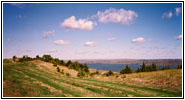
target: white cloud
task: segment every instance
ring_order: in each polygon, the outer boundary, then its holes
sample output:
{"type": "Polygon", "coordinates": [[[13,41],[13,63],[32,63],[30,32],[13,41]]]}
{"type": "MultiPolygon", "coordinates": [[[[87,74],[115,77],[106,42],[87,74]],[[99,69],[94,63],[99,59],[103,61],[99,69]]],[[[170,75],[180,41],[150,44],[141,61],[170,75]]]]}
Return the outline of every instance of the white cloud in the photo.
{"type": "Polygon", "coordinates": [[[42,38],[43,37],[44,38],[48,38],[49,34],[50,35],[54,36],[55,30],[51,31],[43,32],[42,38]]]}
{"type": "Polygon", "coordinates": [[[95,42],[91,41],[87,41],[84,46],[96,46],[98,44],[95,42]]]}
{"type": "Polygon", "coordinates": [[[75,16],[71,16],[71,17],[64,20],[65,21],[61,23],[61,26],[67,28],[68,29],[83,30],[92,30],[94,26],[95,25],[97,24],[93,22],[86,19],[82,19],[76,20],[75,16]]]}
{"type": "Polygon", "coordinates": [[[112,37],[114,38],[109,38],[106,40],[112,41],[118,39],[116,38],[112,37]]]}
{"type": "Polygon", "coordinates": [[[181,12],[181,8],[179,7],[180,8],[175,8],[175,11],[177,17],[181,12]]]}
{"type": "Polygon", "coordinates": [[[132,42],[133,43],[141,43],[145,42],[145,39],[143,38],[135,38],[137,39],[133,39],[132,42]]]}
{"type": "Polygon", "coordinates": [[[171,11],[169,12],[165,12],[162,16],[162,18],[171,18],[173,15],[171,11]]]}
{"type": "Polygon", "coordinates": [[[175,40],[181,40],[182,39],[182,35],[178,35],[180,36],[175,37],[175,40]]]}
{"type": "Polygon", "coordinates": [[[59,45],[64,45],[71,44],[71,42],[62,40],[57,40],[53,42],[54,44],[59,45]]]}
{"type": "Polygon", "coordinates": [[[131,10],[126,10],[121,8],[121,9],[110,8],[104,11],[105,12],[97,11],[99,12],[95,15],[91,17],[96,18],[98,18],[99,22],[106,23],[119,23],[123,25],[128,25],[132,24],[134,20],[138,17],[138,14],[135,12],[131,10]]]}
{"type": "Polygon", "coordinates": [[[51,53],[54,53],[58,51],[56,49],[52,49],[48,51],[51,53]]]}

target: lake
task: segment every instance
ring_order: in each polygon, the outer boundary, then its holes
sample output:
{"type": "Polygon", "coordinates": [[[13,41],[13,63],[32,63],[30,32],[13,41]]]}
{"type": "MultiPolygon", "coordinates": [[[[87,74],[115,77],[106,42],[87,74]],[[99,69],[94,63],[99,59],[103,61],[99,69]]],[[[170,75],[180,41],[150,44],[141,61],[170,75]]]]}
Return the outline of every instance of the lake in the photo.
{"type": "MultiPolygon", "coordinates": [[[[108,70],[112,70],[114,72],[120,72],[121,69],[127,65],[125,64],[110,64],[96,63],[92,63],[94,64],[90,63],[88,64],[87,64],[90,69],[105,70],[110,71],[108,70]]],[[[138,64],[129,64],[129,66],[133,69],[131,70],[135,70],[141,66],[138,64]]],[[[171,69],[173,69],[177,68],[177,66],[170,66],[171,69]]],[[[156,67],[161,68],[164,66],[160,65],[156,67]]]]}

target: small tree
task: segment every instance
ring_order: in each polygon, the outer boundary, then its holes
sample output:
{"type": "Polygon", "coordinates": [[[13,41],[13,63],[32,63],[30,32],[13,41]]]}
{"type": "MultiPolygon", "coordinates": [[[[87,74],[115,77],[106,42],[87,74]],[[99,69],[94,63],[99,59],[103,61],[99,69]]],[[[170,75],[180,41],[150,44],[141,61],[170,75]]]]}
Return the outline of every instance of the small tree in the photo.
{"type": "Polygon", "coordinates": [[[178,69],[182,69],[182,65],[178,65],[178,69]]]}
{"type": "Polygon", "coordinates": [[[13,61],[16,61],[16,58],[18,57],[14,56],[13,57],[13,61]]]}
{"type": "Polygon", "coordinates": [[[110,69],[107,73],[105,73],[106,76],[110,76],[114,74],[110,69]]]}
{"type": "Polygon", "coordinates": [[[125,74],[132,73],[132,69],[130,68],[128,64],[127,64],[125,68],[123,68],[120,72],[120,74],[125,74]]]}
{"type": "Polygon", "coordinates": [[[143,63],[141,67],[141,72],[145,72],[146,70],[146,66],[144,62],[143,63]]]}
{"type": "Polygon", "coordinates": [[[72,65],[72,63],[70,59],[66,64],[66,66],[69,66],[71,63],[72,65]]]}
{"type": "Polygon", "coordinates": [[[37,54],[36,59],[40,59],[39,54],[38,56],[37,54]]]}
{"type": "Polygon", "coordinates": [[[152,63],[152,71],[157,71],[157,67],[155,63],[153,61],[152,63]]]}
{"type": "Polygon", "coordinates": [[[60,68],[58,66],[57,68],[57,72],[60,72],[60,68]]]}
{"type": "Polygon", "coordinates": [[[46,62],[48,62],[52,61],[53,57],[52,59],[51,55],[43,55],[42,59],[46,62]]]}

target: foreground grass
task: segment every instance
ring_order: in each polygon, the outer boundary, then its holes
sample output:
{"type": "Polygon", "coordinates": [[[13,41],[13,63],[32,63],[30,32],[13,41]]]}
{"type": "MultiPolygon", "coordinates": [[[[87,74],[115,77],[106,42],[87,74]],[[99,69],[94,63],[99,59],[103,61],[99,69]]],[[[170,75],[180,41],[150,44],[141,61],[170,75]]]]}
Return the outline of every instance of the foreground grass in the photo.
{"type": "MultiPolygon", "coordinates": [[[[3,96],[6,97],[20,97],[24,96],[28,97],[181,97],[183,92],[179,91],[174,91],[174,92],[161,89],[152,88],[144,87],[145,86],[130,85],[123,83],[118,82],[104,81],[87,78],[79,78],[63,76],[59,73],[50,73],[38,68],[35,64],[29,62],[17,63],[13,63],[9,61],[4,61],[3,66],[3,96]]],[[[134,76],[129,76],[132,77],[134,76]]]]}

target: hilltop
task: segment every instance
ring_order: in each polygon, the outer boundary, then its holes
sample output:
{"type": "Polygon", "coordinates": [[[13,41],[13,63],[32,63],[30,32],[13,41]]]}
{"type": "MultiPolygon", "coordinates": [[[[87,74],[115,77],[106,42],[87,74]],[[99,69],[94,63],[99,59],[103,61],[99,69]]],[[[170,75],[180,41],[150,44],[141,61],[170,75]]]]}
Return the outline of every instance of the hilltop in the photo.
{"type": "Polygon", "coordinates": [[[7,59],[3,61],[3,96],[8,97],[12,97],[16,96],[17,97],[21,96],[32,97],[91,97],[148,97],[182,97],[182,69],[172,69],[159,71],[149,72],[145,72],[129,74],[124,74],[122,75],[118,73],[113,73],[113,75],[105,76],[106,71],[100,71],[89,69],[90,75],[85,77],[78,77],[78,71],[74,69],[69,69],[67,66],[61,65],[54,66],[52,63],[39,60],[28,61],[24,62],[15,62],[11,59],[7,59]],[[57,70],[57,67],[59,67],[60,71],[57,70]]]}

